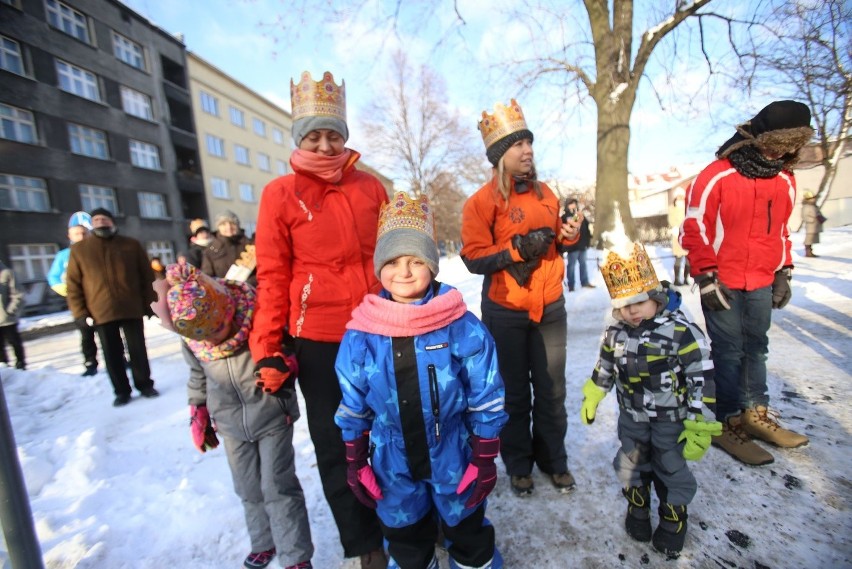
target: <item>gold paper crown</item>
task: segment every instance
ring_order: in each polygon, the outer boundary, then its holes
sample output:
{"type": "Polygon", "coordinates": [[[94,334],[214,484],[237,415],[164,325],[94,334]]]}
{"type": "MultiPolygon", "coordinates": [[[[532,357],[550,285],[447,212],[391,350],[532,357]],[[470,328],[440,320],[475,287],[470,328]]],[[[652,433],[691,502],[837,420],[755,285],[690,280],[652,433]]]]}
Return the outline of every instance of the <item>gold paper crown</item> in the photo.
{"type": "Polygon", "coordinates": [[[609,252],[600,269],[612,300],[626,299],[654,289],[660,284],[649,257],[641,244],[635,242],[631,255],[626,259],[612,251],[609,252]]]}
{"type": "Polygon", "coordinates": [[[512,98],[508,107],[499,102],[495,106],[495,111],[493,115],[488,115],[484,110],[478,126],[482,136],[486,149],[499,140],[514,132],[528,129],[521,106],[512,98]]]}
{"type": "Polygon", "coordinates": [[[392,201],[382,205],[378,223],[377,239],[390,231],[397,229],[412,229],[424,232],[435,241],[433,213],[427,197],[423,195],[416,199],[410,199],[406,193],[398,192],[392,201]]]}
{"type": "Polygon", "coordinates": [[[345,81],[341,81],[340,87],[336,85],[331,72],[326,71],[320,81],[313,82],[310,72],[304,71],[301,76],[299,84],[295,85],[292,79],[290,88],[291,94],[292,117],[294,121],[309,116],[326,116],[338,118],[346,122],[345,81]]]}

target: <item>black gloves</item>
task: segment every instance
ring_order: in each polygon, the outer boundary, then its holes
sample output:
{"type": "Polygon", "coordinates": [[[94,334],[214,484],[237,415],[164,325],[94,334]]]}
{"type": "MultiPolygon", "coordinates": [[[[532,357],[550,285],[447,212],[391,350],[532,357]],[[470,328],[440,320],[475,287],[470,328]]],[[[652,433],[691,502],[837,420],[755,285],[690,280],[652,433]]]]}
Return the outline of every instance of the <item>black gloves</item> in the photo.
{"type": "Polygon", "coordinates": [[[515,262],[505,267],[505,269],[516,281],[519,286],[524,286],[528,280],[531,274],[538,264],[538,260],[515,262]]]}
{"type": "Polygon", "coordinates": [[[730,305],[729,301],[731,297],[730,290],[719,280],[715,271],[696,276],[695,281],[699,286],[702,307],[712,311],[730,310],[730,305]]]}
{"type": "Polygon", "coordinates": [[[776,272],[772,286],[772,304],[773,308],[781,309],[785,307],[791,299],[792,293],[790,284],[792,276],[791,270],[788,266],[776,272]]]}
{"type": "Polygon", "coordinates": [[[555,233],[553,229],[549,227],[543,227],[531,231],[524,235],[515,235],[512,239],[512,245],[519,253],[525,262],[539,259],[547,250],[555,239],[555,233]]]}

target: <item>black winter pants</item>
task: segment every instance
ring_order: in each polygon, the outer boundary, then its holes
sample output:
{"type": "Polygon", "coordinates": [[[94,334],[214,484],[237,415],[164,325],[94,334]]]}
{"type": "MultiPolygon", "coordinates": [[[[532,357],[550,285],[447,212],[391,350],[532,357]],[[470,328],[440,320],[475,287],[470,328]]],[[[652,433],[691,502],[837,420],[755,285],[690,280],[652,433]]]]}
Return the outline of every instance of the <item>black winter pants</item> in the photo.
{"type": "Polygon", "coordinates": [[[318,342],[297,337],[295,341],[295,350],[299,366],[298,384],[305,399],[309,431],[314,445],[318,468],[325,496],[337,525],[345,557],[355,557],[383,548],[383,538],[376,513],[359,502],[349,487],[347,481],[347,465],[345,457],[345,448],[340,430],[334,422],[334,416],[342,399],[342,395],[334,366],[340,343],[318,342]]]}
{"type": "Polygon", "coordinates": [[[26,365],[25,357],[25,353],[22,339],[19,332],[17,323],[0,327],[0,362],[4,363],[8,363],[5,345],[7,340],[12,347],[18,367],[26,365]]]}
{"type": "Polygon", "coordinates": [[[81,336],[81,352],[84,358],[84,364],[86,367],[97,366],[97,345],[95,341],[95,328],[83,322],[82,323],[75,320],[75,325],[79,331],[81,336]]]}
{"type": "Polygon", "coordinates": [[[121,335],[122,331],[127,344],[134,387],[140,391],[151,387],[155,384],[150,377],[150,369],[145,342],[143,320],[141,318],[118,320],[94,326],[100,340],[106,367],[116,395],[130,395],[132,391],[126,372],[124,353],[124,345],[121,335]]]}
{"type": "Polygon", "coordinates": [[[505,386],[506,397],[505,408],[510,417],[501,432],[501,455],[509,475],[530,475],[534,463],[543,473],[554,474],[568,471],[565,444],[567,428],[565,372],[566,358],[567,326],[564,299],[547,306],[540,323],[532,322],[525,313],[503,309],[483,311],[483,321],[495,339],[500,370],[505,386]]]}

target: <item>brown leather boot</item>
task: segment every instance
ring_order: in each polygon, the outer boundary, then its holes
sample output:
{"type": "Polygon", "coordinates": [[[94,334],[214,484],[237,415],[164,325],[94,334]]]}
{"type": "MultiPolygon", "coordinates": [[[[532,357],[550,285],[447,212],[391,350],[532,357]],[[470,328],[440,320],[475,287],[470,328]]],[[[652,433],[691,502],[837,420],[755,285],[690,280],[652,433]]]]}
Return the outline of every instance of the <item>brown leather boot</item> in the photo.
{"type": "Polygon", "coordinates": [[[806,245],[805,248],[805,256],[808,257],[812,257],[814,258],[819,256],[815,254],[814,255],[811,245],[806,245]]]}
{"type": "Polygon", "coordinates": [[[379,549],[360,556],[360,565],[361,569],[387,569],[388,565],[388,558],[383,549],[379,549]]]}
{"type": "Polygon", "coordinates": [[[775,458],[751,439],[744,431],[741,424],[741,416],[732,416],[723,422],[723,428],[721,436],[712,436],[712,444],[726,452],[736,459],[750,466],[758,466],[773,463],[775,458]]]}
{"type": "Polygon", "coordinates": [[[795,448],[809,444],[809,440],[807,436],[782,428],[777,421],[778,413],[770,410],[765,406],[758,406],[743,411],[742,420],[742,427],[750,435],[783,448],[795,448]]]}

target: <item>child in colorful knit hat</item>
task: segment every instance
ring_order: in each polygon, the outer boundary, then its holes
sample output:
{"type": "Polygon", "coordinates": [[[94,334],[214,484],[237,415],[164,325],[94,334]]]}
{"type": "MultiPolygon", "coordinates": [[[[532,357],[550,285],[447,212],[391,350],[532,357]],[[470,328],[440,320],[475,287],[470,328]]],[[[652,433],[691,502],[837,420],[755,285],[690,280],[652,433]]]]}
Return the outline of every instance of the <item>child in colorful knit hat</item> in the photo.
{"type": "Polygon", "coordinates": [[[612,463],[623,486],[622,492],[628,503],[625,528],[631,538],[644,542],[652,541],[654,549],[675,558],[683,548],[687,527],[687,507],[697,491],[697,483],[686,462],[700,460],[711,444],[711,436],[721,434],[721,424],[714,419],[715,389],[709,345],[701,330],[679,309],[682,296],[665,281],[659,282],[644,247],[635,243],[629,258],[610,252],[600,268],[612,299],[613,315],[616,321],[604,332],[597,366],[583,388],[581,419],[584,424],[591,424],[595,418],[597,406],[612,386],[616,385],[619,405],[618,434],[621,446],[612,463]],[[659,500],[659,524],[652,536],[650,514],[650,487],[652,480],[659,500]]]}
{"type": "MultiPolygon", "coordinates": [[[[280,566],[292,569],[310,568],[313,548],[303,492],[295,472],[292,423],[300,416],[292,384],[281,393],[266,395],[255,386],[254,365],[247,343],[255,308],[256,291],[247,283],[221,280],[209,276],[190,265],[171,264],[166,269],[166,279],[153,283],[159,295],[159,302],[152,307],[165,326],[181,335],[190,349],[184,356],[197,358],[203,372],[191,372],[188,388],[193,443],[202,453],[218,447],[217,433],[222,436],[236,492],[243,504],[252,550],[243,566],[250,569],[267,567],[277,555],[280,566]]],[[[290,370],[294,377],[297,373],[296,364],[291,357],[290,370]]]]}
{"type": "Polygon", "coordinates": [[[335,364],[344,397],[335,417],[346,444],[349,484],[359,501],[377,510],[390,557],[389,567],[438,568],[434,550],[439,522],[448,545],[451,567],[502,567],[502,559],[495,546],[494,527],[485,519],[485,499],[497,482],[495,460],[499,451],[499,433],[507,418],[504,408],[504,389],[497,363],[494,341],[484,325],[468,310],[459,291],[436,280],[439,261],[431,209],[425,196],[415,200],[400,192],[381,210],[373,265],[383,288],[379,294],[369,294],[353,312],[335,364]]]}

